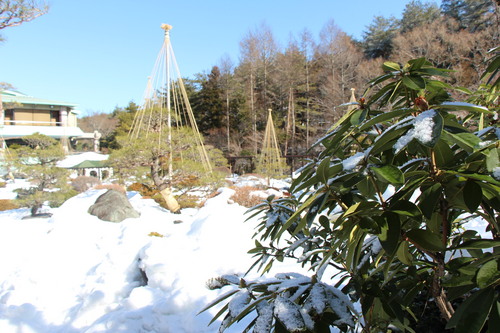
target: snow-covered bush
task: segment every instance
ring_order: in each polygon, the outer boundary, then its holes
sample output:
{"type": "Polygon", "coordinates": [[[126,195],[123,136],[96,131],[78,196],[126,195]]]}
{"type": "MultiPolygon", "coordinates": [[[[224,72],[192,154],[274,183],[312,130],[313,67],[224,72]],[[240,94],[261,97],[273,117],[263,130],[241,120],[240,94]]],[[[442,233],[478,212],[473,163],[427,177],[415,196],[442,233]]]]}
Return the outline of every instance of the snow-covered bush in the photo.
{"type": "Polygon", "coordinates": [[[422,58],[409,61],[405,66],[389,62],[383,65],[385,74],[372,80],[369,87],[354,109],[347,112],[313,148],[322,147],[322,152],[302,170],[291,186],[291,197],[269,201],[253,208],[254,213],[263,216],[256,235],[255,248],[250,251],[257,259],[253,267],[259,267],[262,272],[268,272],[274,262],[291,258],[315,273],[311,278],[290,275],[253,283],[233,278],[227,282],[238,287],[208,306],[231,300],[216,316],[225,315],[220,331],[249,314],[257,317],[249,324],[257,332],[284,331],[330,332],[330,326],[345,332],[384,332],[396,330],[412,332],[421,315],[414,312],[423,299],[434,303],[447,328],[455,328],[455,332],[480,332],[484,326],[497,327],[500,317],[499,298],[500,230],[500,179],[496,178],[500,152],[499,132],[496,117],[484,117],[495,113],[484,106],[452,101],[449,91],[453,88],[437,78],[446,76],[448,71],[436,68],[422,58]],[[467,222],[478,218],[487,227],[479,232],[468,227],[467,222]],[[289,317],[281,316],[281,307],[287,310],[289,317]],[[353,304],[357,304],[360,314],[355,313],[353,304]],[[331,304],[341,304],[341,312],[331,304]]]}

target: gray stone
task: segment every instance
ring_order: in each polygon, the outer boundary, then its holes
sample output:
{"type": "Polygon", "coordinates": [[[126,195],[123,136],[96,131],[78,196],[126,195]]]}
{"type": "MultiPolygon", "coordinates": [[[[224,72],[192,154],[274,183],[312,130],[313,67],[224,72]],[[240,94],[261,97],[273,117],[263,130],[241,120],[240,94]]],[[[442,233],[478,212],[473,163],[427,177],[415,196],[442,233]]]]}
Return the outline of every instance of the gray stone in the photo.
{"type": "Polygon", "coordinates": [[[128,218],[136,218],[140,217],[140,213],[135,210],[127,199],[126,195],[116,190],[110,190],[98,197],[95,203],[89,208],[88,213],[97,217],[102,220],[112,222],[120,222],[128,218]]]}

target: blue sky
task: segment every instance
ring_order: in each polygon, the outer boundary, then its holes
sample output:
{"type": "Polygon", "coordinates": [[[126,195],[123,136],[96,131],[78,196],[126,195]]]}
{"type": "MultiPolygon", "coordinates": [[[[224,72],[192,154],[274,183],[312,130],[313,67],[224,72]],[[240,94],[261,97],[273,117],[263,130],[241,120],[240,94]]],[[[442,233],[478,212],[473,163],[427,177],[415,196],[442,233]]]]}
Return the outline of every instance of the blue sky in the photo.
{"type": "Polygon", "coordinates": [[[172,24],[171,41],[182,76],[192,78],[196,73],[207,72],[227,54],[236,65],[239,58],[239,43],[250,30],[254,30],[264,22],[272,31],[277,42],[281,45],[286,45],[291,34],[296,36],[307,28],[317,41],[320,31],[330,19],[341,29],[356,38],[360,37],[375,15],[400,17],[407,1],[397,0],[246,0],[177,1],[169,0],[49,0],[50,8],[49,13],[23,25],[0,30],[6,40],[0,44],[0,82],[8,82],[23,93],[36,97],[63,101],[78,104],[82,115],[98,112],[110,112],[117,106],[126,106],[130,100],[140,104],[146,84],[163,41],[163,32],[160,28],[161,23],[172,24]]]}

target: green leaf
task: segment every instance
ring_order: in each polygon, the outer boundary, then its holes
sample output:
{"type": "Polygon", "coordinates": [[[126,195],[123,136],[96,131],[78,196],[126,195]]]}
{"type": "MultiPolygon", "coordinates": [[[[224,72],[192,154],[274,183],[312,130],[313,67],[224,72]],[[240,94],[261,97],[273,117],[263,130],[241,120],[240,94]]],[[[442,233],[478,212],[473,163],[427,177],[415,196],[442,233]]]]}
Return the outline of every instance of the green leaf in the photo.
{"type": "Polygon", "coordinates": [[[426,85],[426,84],[425,80],[420,76],[411,75],[407,76],[403,76],[402,81],[405,86],[413,90],[420,90],[425,89],[426,85]]]}
{"type": "Polygon", "coordinates": [[[383,182],[386,182],[393,185],[400,185],[404,184],[404,175],[402,171],[400,169],[393,165],[385,165],[381,167],[371,167],[371,170],[373,170],[378,179],[383,182]]]}
{"type": "Polygon", "coordinates": [[[397,256],[400,261],[407,265],[412,265],[412,261],[413,257],[409,251],[409,245],[408,241],[404,241],[400,243],[400,244],[397,251],[397,256]]]}
{"type": "Polygon", "coordinates": [[[386,71],[400,71],[401,69],[400,65],[398,63],[387,61],[388,62],[384,62],[384,64],[382,66],[383,70],[386,71]]]}
{"type": "Polygon", "coordinates": [[[481,181],[484,182],[490,183],[495,185],[500,186],[500,182],[496,180],[492,177],[488,175],[484,175],[472,173],[466,173],[458,172],[450,170],[447,170],[443,171],[447,174],[450,174],[465,177],[463,178],[468,178],[481,181]]]}
{"type": "Polygon", "coordinates": [[[478,240],[472,239],[474,240],[469,240],[464,242],[458,246],[457,246],[451,249],[484,249],[498,247],[500,246],[500,240],[486,239],[476,239],[478,240]]]}
{"type": "Polygon", "coordinates": [[[442,241],[438,235],[428,230],[422,229],[414,229],[407,232],[406,236],[410,239],[417,245],[422,248],[429,251],[435,252],[440,251],[444,251],[446,247],[443,245],[442,241]]]}
{"type": "Polygon", "coordinates": [[[448,136],[454,144],[455,143],[463,149],[469,153],[473,152],[475,147],[476,147],[480,144],[481,140],[475,135],[471,133],[459,133],[453,134],[448,132],[447,138],[448,136]]]}
{"type": "Polygon", "coordinates": [[[366,121],[360,125],[360,131],[364,131],[372,126],[376,125],[389,120],[393,120],[399,117],[405,116],[410,114],[416,110],[408,108],[404,108],[402,109],[398,109],[391,111],[385,112],[370,119],[366,121]]]}
{"type": "Polygon", "coordinates": [[[393,128],[382,133],[377,139],[374,143],[370,152],[370,155],[376,155],[381,151],[388,148],[388,146],[393,147],[395,141],[405,133],[412,126],[411,122],[405,121],[407,122],[402,123],[399,128],[393,128]]]}
{"type": "Polygon", "coordinates": [[[498,270],[498,265],[496,261],[495,260],[491,260],[482,265],[481,267],[478,271],[476,278],[477,283],[480,289],[481,288],[485,288],[499,279],[500,276],[498,270]]]}
{"type": "Polygon", "coordinates": [[[482,200],[483,196],[481,188],[476,182],[470,179],[468,179],[464,187],[463,191],[463,195],[465,203],[470,213],[472,213],[476,211],[478,207],[482,200]]]}
{"type": "Polygon", "coordinates": [[[397,214],[386,213],[381,217],[374,218],[381,228],[381,232],[378,236],[380,242],[384,250],[390,255],[394,253],[398,247],[399,242],[401,237],[401,227],[400,220],[397,214]]]}
{"type": "Polygon", "coordinates": [[[442,188],[440,183],[436,183],[422,192],[419,198],[419,207],[426,218],[430,219],[439,200],[442,193],[442,188]]]}
{"type": "Polygon", "coordinates": [[[479,333],[484,325],[494,301],[495,290],[491,288],[487,288],[474,293],[463,302],[457,309],[446,325],[446,329],[450,329],[456,327],[454,333],[479,333]]]}
{"type": "Polygon", "coordinates": [[[328,183],[329,175],[330,158],[324,158],[320,163],[317,169],[317,174],[321,182],[322,181],[325,185],[328,183]]]}
{"type": "Polygon", "coordinates": [[[369,210],[379,205],[377,202],[373,201],[361,201],[357,203],[353,205],[352,205],[344,212],[343,217],[347,217],[351,215],[355,215],[359,213],[364,211],[369,210]]]}
{"type": "Polygon", "coordinates": [[[442,104],[434,106],[433,108],[436,109],[442,109],[452,111],[466,111],[476,113],[493,113],[490,111],[485,107],[468,103],[462,102],[443,102],[442,104]]]}
{"type": "MultiPolygon", "coordinates": [[[[233,290],[225,294],[224,294],[206,306],[201,310],[198,313],[198,315],[209,309],[218,304],[227,298],[240,291],[237,289],[235,290],[233,290]]],[[[216,319],[215,317],[214,321],[216,319]]]]}
{"type": "Polygon", "coordinates": [[[391,211],[400,215],[402,215],[414,217],[421,216],[422,214],[420,210],[413,202],[406,200],[397,200],[395,204],[390,206],[391,211]]]}
{"type": "Polygon", "coordinates": [[[442,167],[447,165],[453,161],[454,155],[453,151],[452,150],[449,146],[444,140],[440,139],[440,141],[439,139],[434,147],[435,156],[436,160],[436,164],[438,167],[442,167]]]}
{"type": "Polygon", "coordinates": [[[388,73],[377,77],[369,81],[368,83],[370,86],[374,86],[377,85],[382,82],[392,78],[393,76],[393,74],[392,73],[388,73]]]}
{"type": "Polygon", "coordinates": [[[315,201],[318,196],[322,194],[323,193],[317,192],[313,194],[303,203],[301,205],[295,212],[287,221],[281,228],[277,234],[273,239],[279,239],[284,232],[289,228],[290,228],[297,218],[299,218],[302,212],[306,209],[315,201]]]}
{"type": "Polygon", "coordinates": [[[366,118],[367,110],[365,109],[360,109],[355,112],[354,113],[350,119],[350,123],[355,126],[359,124],[366,118]]]}
{"type": "Polygon", "coordinates": [[[495,56],[490,62],[488,66],[481,77],[481,79],[483,79],[489,75],[491,75],[490,76],[487,82],[489,84],[491,81],[495,76],[494,74],[497,73],[500,67],[500,56],[495,56]]]}
{"type": "MultiPolygon", "coordinates": [[[[453,70],[442,69],[438,68],[428,67],[423,67],[425,68],[421,68],[415,71],[416,73],[421,74],[433,76],[439,76],[446,77],[450,76],[448,74],[449,72],[453,72],[453,70]]],[[[434,81],[438,81],[436,80],[431,80],[434,81]]]]}
{"type": "Polygon", "coordinates": [[[493,303],[490,313],[489,317],[488,326],[488,333],[496,333],[496,332],[500,326],[500,302],[497,297],[497,301],[493,303]]]}
{"type": "Polygon", "coordinates": [[[427,229],[428,229],[434,233],[439,233],[442,223],[442,215],[438,213],[435,213],[434,215],[433,213],[430,219],[426,219],[426,223],[427,229]]]}
{"type": "Polygon", "coordinates": [[[315,185],[319,182],[318,176],[319,175],[315,174],[312,176],[304,182],[296,184],[296,187],[293,187],[292,190],[293,192],[297,192],[315,185]]]}
{"type": "Polygon", "coordinates": [[[409,70],[412,71],[420,69],[425,65],[429,63],[424,56],[420,58],[414,59],[409,60],[408,63],[410,66],[409,70]]]}
{"type": "Polygon", "coordinates": [[[491,149],[488,154],[486,158],[486,165],[488,172],[492,173],[495,168],[500,166],[499,150],[498,148],[496,149],[491,149]]]}
{"type": "MultiPolygon", "coordinates": [[[[322,195],[318,196],[318,197],[311,205],[306,216],[306,218],[308,226],[310,226],[318,214],[323,210],[323,206],[328,198],[328,197],[327,193],[323,193],[322,195]]],[[[301,229],[306,226],[304,225],[299,225],[294,233],[301,231],[301,229]]]]}

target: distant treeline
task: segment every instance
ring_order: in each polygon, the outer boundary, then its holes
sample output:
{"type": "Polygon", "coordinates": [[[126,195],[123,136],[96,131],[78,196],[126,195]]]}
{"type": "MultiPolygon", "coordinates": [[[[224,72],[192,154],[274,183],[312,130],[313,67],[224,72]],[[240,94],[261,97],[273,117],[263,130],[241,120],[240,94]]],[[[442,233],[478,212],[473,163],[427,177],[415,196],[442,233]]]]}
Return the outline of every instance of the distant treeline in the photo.
{"type": "MultiPolygon", "coordinates": [[[[488,0],[443,0],[440,7],[434,3],[415,1],[408,2],[399,20],[393,17],[376,16],[366,28],[360,41],[345,33],[332,21],[327,22],[316,39],[306,28],[297,36],[292,36],[285,47],[280,46],[267,25],[263,24],[257,29],[249,31],[240,42],[240,52],[239,63],[233,63],[230,58],[224,57],[208,72],[199,74],[193,79],[184,80],[200,130],[205,134],[206,143],[221,149],[229,155],[252,155],[260,149],[268,109],[272,109],[279,141],[285,155],[303,154],[347,109],[342,104],[348,102],[353,88],[357,99],[363,95],[369,79],[381,74],[381,64],[388,60],[401,63],[413,58],[425,57],[437,67],[455,70],[450,75],[450,83],[472,89],[477,87],[488,56],[487,51],[499,43],[498,3],[488,0]]],[[[83,118],[78,122],[84,131],[99,130],[103,135],[102,148],[117,148],[115,137],[127,131],[137,107],[133,102],[125,107],[117,108],[110,114],[94,114],[83,118]]]]}

